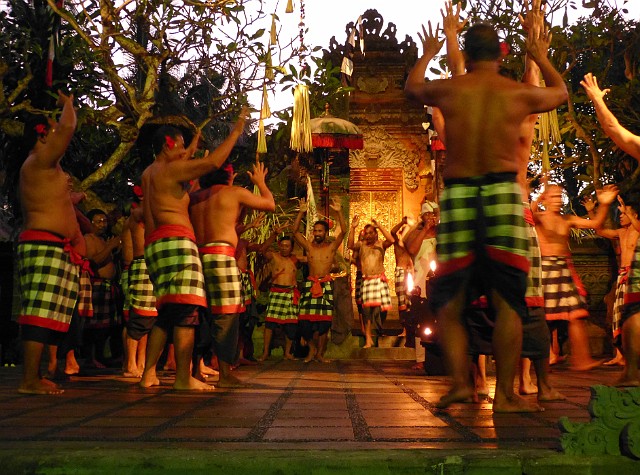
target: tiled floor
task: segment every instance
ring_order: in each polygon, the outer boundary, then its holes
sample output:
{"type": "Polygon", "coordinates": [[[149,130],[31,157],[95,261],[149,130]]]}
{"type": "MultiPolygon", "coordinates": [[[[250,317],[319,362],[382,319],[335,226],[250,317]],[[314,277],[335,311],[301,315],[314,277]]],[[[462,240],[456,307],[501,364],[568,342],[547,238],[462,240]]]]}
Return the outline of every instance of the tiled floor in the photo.
{"type": "Polygon", "coordinates": [[[490,400],[477,404],[457,404],[445,411],[436,409],[434,404],[449,387],[444,377],[428,377],[410,370],[411,362],[338,361],[327,364],[271,360],[259,366],[241,367],[235,374],[248,384],[246,388],[218,390],[211,393],[179,393],[171,390],[171,375],[162,378],[162,387],[144,390],[137,387],[135,380],[108,374],[74,378],[65,384],[66,392],[59,396],[27,396],[16,393],[20,368],[0,368],[0,444],[6,447],[24,442],[87,442],[145,444],[178,443],[185,446],[202,442],[252,447],[274,443],[302,448],[450,448],[503,448],[558,449],[560,433],[557,427],[558,417],[567,416],[574,421],[588,421],[589,387],[594,384],[612,384],[620,369],[599,368],[589,372],[576,373],[564,368],[555,369],[551,376],[556,387],[567,396],[568,401],[544,404],[546,411],[533,414],[493,415],[490,400]]]}

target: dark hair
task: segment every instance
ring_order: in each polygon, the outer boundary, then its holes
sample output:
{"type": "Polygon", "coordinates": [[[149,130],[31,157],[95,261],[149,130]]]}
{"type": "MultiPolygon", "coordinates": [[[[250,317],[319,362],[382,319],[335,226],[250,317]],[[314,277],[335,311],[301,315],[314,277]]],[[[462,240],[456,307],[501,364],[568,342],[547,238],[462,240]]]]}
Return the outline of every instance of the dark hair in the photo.
{"type": "Polygon", "coordinates": [[[314,223],[314,227],[317,225],[321,225],[325,228],[325,232],[329,232],[329,225],[327,221],[323,220],[319,220],[314,223]]]}
{"type": "Polygon", "coordinates": [[[25,122],[23,137],[23,146],[26,153],[27,154],[34,148],[38,139],[44,135],[49,129],[49,125],[47,117],[41,114],[33,115],[25,122]]]}
{"type": "Polygon", "coordinates": [[[182,132],[178,128],[168,125],[164,125],[157,129],[153,136],[152,143],[152,151],[154,156],[159,155],[162,151],[167,142],[166,141],[167,136],[171,138],[171,139],[175,139],[179,136],[183,136],[182,132]]]}
{"type": "Polygon", "coordinates": [[[368,224],[364,226],[363,231],[365,231],[370,228],[373,229],[376,234],[377,234],[377,230],[372,224],[368,224]]]}
{"type": "Polygon", "coordinates": [[[281,237],[278,240],[279,243],[283,241],[290,241],[293,246],[293,240],[291,236],[286,235],[281,237]]]}
{"type": "Polygon", "coordinates": [[[199,182],[201,188],[204,189],[208,188],[214,185],[227,185],[232,176],[232,171],[228,167],[228,162],[226,162],[221,165],[221,167],[200,177],[199,182]]]}
{"type": "Polygon", "coordinates": [[[497,60],[501,57],[500,41],[495,29],[489,25],[484,23],[480,23],[473,26],[466,32],[465,36],[464,51],[469,61],[492,61],[497,60]]]}
{"type": "Polygon", "coordinates": [[[91,209],[86,215],[90,222],[91,221],[92,221],[95,216],[98,215],[102,215],[107,216],[106,212],[100,209],[91,209]]]}

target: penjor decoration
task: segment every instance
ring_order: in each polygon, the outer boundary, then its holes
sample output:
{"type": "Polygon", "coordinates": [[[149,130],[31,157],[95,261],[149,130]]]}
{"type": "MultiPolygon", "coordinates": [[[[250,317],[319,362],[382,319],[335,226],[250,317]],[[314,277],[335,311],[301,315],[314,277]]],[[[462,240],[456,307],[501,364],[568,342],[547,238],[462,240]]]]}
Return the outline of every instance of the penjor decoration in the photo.
{"type": "Polygon", "coordinates": [[[309,152],[313,150],[310,120],[310,114],[309,91],[308,86],[299,83],[294,90],[294,94],[293,117],[291,131],[290,147],[295,151],[300,152],[309,152]]]}

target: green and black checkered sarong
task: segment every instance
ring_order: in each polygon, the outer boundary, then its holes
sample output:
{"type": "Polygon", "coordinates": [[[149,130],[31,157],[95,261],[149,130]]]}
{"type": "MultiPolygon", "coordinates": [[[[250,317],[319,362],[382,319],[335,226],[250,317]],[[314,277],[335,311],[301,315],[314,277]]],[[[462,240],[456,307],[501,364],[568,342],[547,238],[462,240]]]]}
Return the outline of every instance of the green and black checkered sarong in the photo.
{"type": "Polygon", "coordinates": [[[314,322],[324,321],[331,322],[333,318],[333,301],[332,280],[320,283],[323,292],[321,296],[317,297],[313,297],[311,291],[314,282],[307,279],[304,283],[304,287],[301,298],[300,303],[299,320],[306,320],[314,322]]]}
{"type": "Polygon", "coordinates": [[[167,303],[174,303],[207,307],[207,303],[202,265],[193,233],[190,229],[180,226],[161,226],[145,239],[145,249],[144,254],[150,277],[156,297],[156,303],[158,308],[167,303]]]}
{"type": "Polygon", "coordinates": [[[296,298],[297,288],[293,286],[282,286],[273,284],[270,289],[268,306],[266,314],[265,321],[279,324],[298,323],[298,306],[295,302],[296,298]]]}
{"type": "Polygon", "coordinates": [[[528,254],[529,244],[529,237],[523,216],[523,207],[520,187],[515,181],[515,173],[501,173],[475,177],[447,180],[440,200],[441,220],[438,228],[437,241],[438,275],[442,276],[470,266],[481,255],[485,255],[490,259],[527,272],[529,268],[528,254]]]}
{"type": "Polygon", "coordinates": [[[228,243],[220,242],[212,242],[200,247],[199,251],[202,259],[209,305],[212,314],[237,314],[244,311],[244,298],[241,280],[241,274],[235,258],[235,248],[228,243]]]}
{"type": "Polygon", "coordinates": [[[529,237],[529,245],[528,258],[530,262],[530,268],[527,277],[527,286],[525,298],[528,307],[544,307],[544,296],[542,284],[542,277],[541,256],[537,233],[532,219],[529,203],[522,203],[525,207],[525,220],[527,224],[527,229],[529,237]]]}
{"type": "Polygon", "coordinates": [[[130,308],[135,310],[138,315],[153,317],[157,316],[156,299],[154,292],[153,285],[149,277],[149,273],[147,267],[144,257],[141,256],[132,260],[129,270],[129,280],[130,308]]]}
{"type": "Polygon", "coordinates": [[[122,270],[119,283],[122,291],[123,305],[123,315],[126,321],[129,317],[129,313],[131,304],[129,276],[129,267],[126,267],[122,270]]]}
{"type": "Polygon", "coordinates": [[[59,332],[67,332],[78,297],[79,285],[79,266],[72,262],[69,252],[70,247],[68,241],[59,236],[49,232],[28,230],[22,233],[17,248],[18,271],[20,280],[21,306],[18,322],[22,325],[29,325],[59,332]]]}

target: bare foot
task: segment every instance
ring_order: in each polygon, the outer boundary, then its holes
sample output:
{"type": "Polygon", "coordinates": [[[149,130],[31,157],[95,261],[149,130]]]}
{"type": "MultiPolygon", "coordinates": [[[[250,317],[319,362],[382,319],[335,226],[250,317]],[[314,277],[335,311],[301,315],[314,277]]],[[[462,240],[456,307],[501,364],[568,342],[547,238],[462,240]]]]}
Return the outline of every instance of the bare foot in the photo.
{"type": "Polygon", "coordinates": [[[524,383],[520,384],[519,389],[519,394],[522,395],[526,395],[537,394],[538,392],[538,387],[529,381],[528,383],[524,383]]]}
{"type": "Polygon", "coordinates": [[[370,348],[374,346],[374,343],[372,339],[367,339],[363,348],[370,348]]]}
{"type": "Polygon", "coordinates": [[[268,359],[269,355],[264,355],[264,354],[258,358],[257,359],[258,362],[263,362],[268,359]]]}
{"type": "Polygon", "coordinates": [[[176,371],[176,369],[175,362],[171,363],[168,363],[163,366],[163,370],[166,371],[176,371]]]}
{"type": "Polygon", "coordinates": [[[493,413],[522,413],[539,412],[544,411],[544,408],[536,404],[531,403],[519,396],[514,394],[507,398],[502,398],[496,394],[493,405],[493,413]]]}
{"type": "Polygon", "coordinates": [[[315,358],[316,361],[323,363],[331,363],[331,360],[325,359],[322,355],[318,354],[315,358]]]}
{"type": "Polygon", "coordinates": [[[552,355],[549,360],[549,365],[551,366],[562,363],[566,360],[566,356],[556,356],[552,355]]]}
{"type": "Polygon", "coordinates": [[[620,356],[616,356],[615,358],[609,360],[602,363],[605,366],[625,366],[625,362],[624,357],[620,356]]]}
{"type": "Polygon", "coordinates": [[[558,391],[554,389],[552,389],[545,391],[539,391],[537,399],[539,402],[545,402],[562,401],[566,400],[566,397],[558,391]]]}
{"type": "Polygon", "coordinates": [[[443,409],[454,403],[461,402],[465,402],[476,397],[476,394],[474,388],[465,386],[465,387],[456,388],[452,388],[446,395],[442,396],[436,405],[437,408],[443,409]]]}
{"type": "Polygon", "coordinates": [[[290,354],[285,354],[284,357],[284,359],[294,361],[297,359],[292,355],[290,354]]]}
{"type": "Polygon", "coordinates": [[[229,375],[225,377],[221,376],[217,384],[218,387],[225,388],[241,388],[247,386],[235,376],[229,375]]]}
{"type": "Polygon", "coordinates": [[[423,371],[424,369],[424,362],[417,362],[410,368],[413,370],[418,370],[423,371]]]}
{"type": "Polygon", "coordinates": [[[613,384],[617,387],[639,387],[640,385],[640,380],[636,378],[628,376],[624,374],[623,374],[620,379],[619,379],[613,384]]]}
{"type": "Polygon", "coordinates": [[[124,377],[135,378],[141,378],[142,374],[143,373],[136,368],[135,368],[132,370],[123,371],[123,375],[124,377]]]}
{"type": "Polygon", "coordinates": [[[95,359],[93,359],[90,364],[93,367],[97,369],[106,369],[106,365],[95,359]]]}
{"type": "Polygon", "coordinates": [[[316,354],[317,350],[313,347],[310,347],[309,349],[309,353],[305,359],[304,360],[305,363],[307,363],[311,362],[314,358],[316,354]]]}
{"type": "Polygon", "coordinates": [[[478,396],[482,396],[485,397],[489,395],[489,389],[485,386],[487,385],[476,386],[476,391],[478,396]]]}
{"type": "Polygon", "coordinates": [[[247,366],[254,366],[258,364],[257,361],[252,361],[248,359],[244,358],[239,358],[237,367],[238,366],[244,365],[247,366]]]}
{"type": "Polygon", "coordinates": [[[38,381],[34,383],[30,384],[21,384],[18,389],[18,392],[22,394],[56,395],[64,393],[64,390],[54,383],[46,379],[43,378],[38,381]]]}
{"type": "Polygon", "coordinates": [[[157,377],[156,375],[147,375],[143,374],[142,377],[141,381],[139,382],[139,386],[143,388],[147,388],[160,385],[160,381],[157,377]]]}
{"type": "Polygon", "coordinates": [[[176,380],[173,386],[173,389],[181,391],[212,391],[216,388],[214,386],[207,384],[192,377],[185,383],[179,382],[176,380]]]}
{"type": "Polygon", "coordinates": [[[218,371],[203,364],[200,367],[200,371],[203,375],[208,376],[218,376],[219,372],[218,371]]]}

